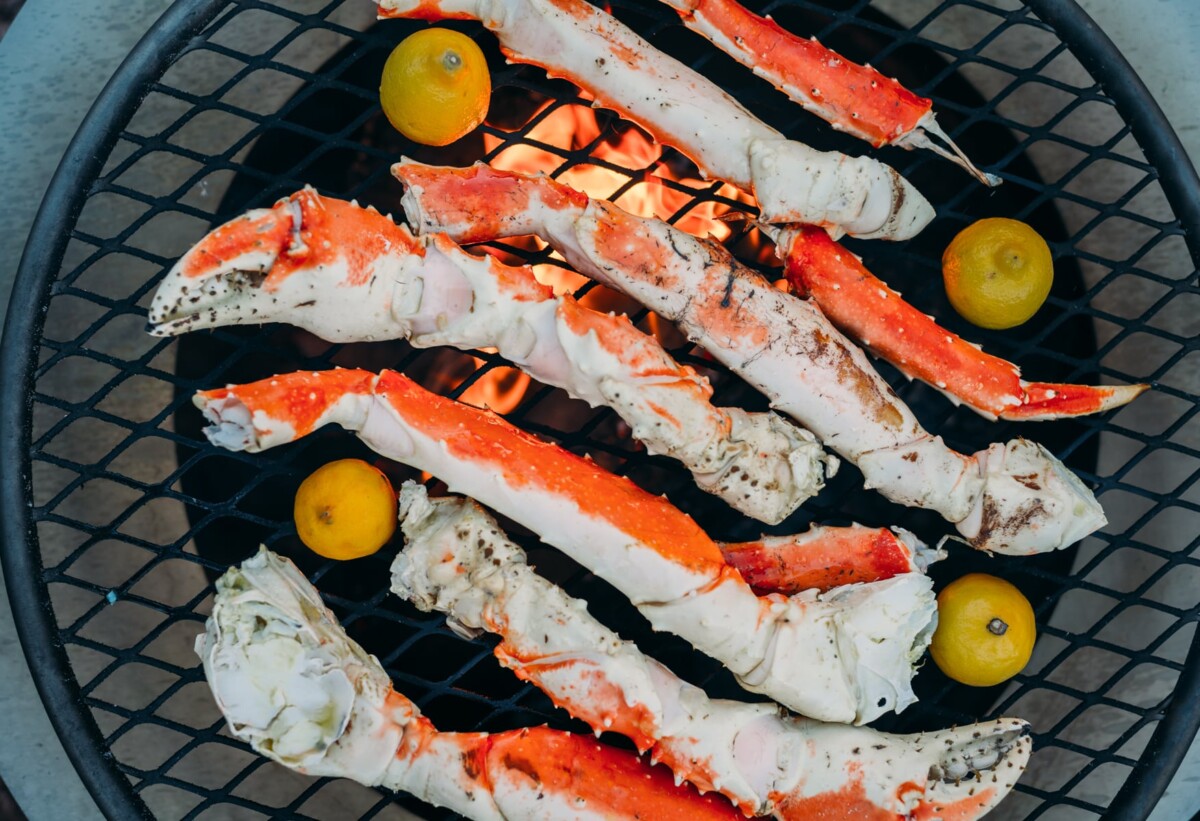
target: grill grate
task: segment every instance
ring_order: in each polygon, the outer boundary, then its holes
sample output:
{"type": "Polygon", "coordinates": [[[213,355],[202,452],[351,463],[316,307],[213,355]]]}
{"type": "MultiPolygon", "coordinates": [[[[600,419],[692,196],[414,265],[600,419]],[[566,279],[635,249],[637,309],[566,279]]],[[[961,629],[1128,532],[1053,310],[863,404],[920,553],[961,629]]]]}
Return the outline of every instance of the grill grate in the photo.
{"type": "MultiPolygon", "coordinates": [[[[456,397],[503,362],[485,353],[478,371],[466,355],[414,351],[402,343],[327,346],[288,328],[226,329],[160,341],[141,331],[156,280],[211,225],[309,184],[399,213],[387,166],[400,155],[461,165],[485,154],[471,139],[442,153],[408,144],[381,121],[374,88],[385,55],[414,24],[374,23],[366,0],[237,0],[176,5],[110,86],[74,147],[54,184],[23,265],[5,339],[6,443],[29,458],[22,479],[5,476],[6,575],[39,684],[74,759],[108,814],[187,818],[447,816],[418,802],[341,782],[303,778],[255,756],[227,735],[190,647],[209,609],[213,577],[263,542],[298,561],[357,640],[378,655],[399,687],[446,730],[503,729],[542,722],[582,730],[495,664],[488,640],[467,641],[385,593],[392,550],[345,566],[323,561],[299,547],[290,525],[290,498],[303,475],[332,457],[372,456],[346,434],[332,430],[262,456],[222,453],[202,443],[192,391],[299,367],[395,367],[427,381],[458,373],[442,390],[456,397]]],[[[1131,122],[1146,115],[1117,107],[1050,26],[1013,2],[753,2],[747,4],[933,96],[945,126],[972,156],[1008,181],[989,192],[934,157],[887,149],[880,153],[936,202],[940,219],[904,246],[854,243],[871,268],[923,309],[1042,380],[1154,381],[1156,390],[1108,418],[1030,425],[990,424],[880,366],[927,426],[966,453],[1022,433],[1045,443],[1094,486],[1113,523],[1074,550],[1030,559],[990,558],[959,549],[933,573],[941,581],[981,568],[1010,578],[1034,600],[1042,632],[1033,662],[1011,685],[980,691],[951,684],[928,664],[917,678],[921,703],[877,726],[906,732],[1010,712],[1033,720],[1037,747],[1033,765],[997,817],[1095,817],[1115,803],[1144,816],[1162,788],[1139,787],[1153,761],[1178,760],[1195,716],[1162,721],[1179,681],[1181,700],[1195,693],[1197,663],[1185,665],[1200,599],[1197,391],[1197,274],[1185,248],[1184,227],[1162,192],[1190,183],[1186,168],[1155,167],[1133,136],[1131,122]],[[940,291],[937,260],[948,239],[967,222],[992,214],[1026,219],[1050,240],[1059,274],[1049,304],[1020,332],[985,332],[959,324],[940,291]]],[[[608,412],[593,412],[535,385],[508,418],[668,495],[720,539],[750,538],[761,530],[694,490],[687,475],[631,446],[608,412]]],[[[613,11],[653,43],[715,79],[773,126],[818,145],[860,151],[682,28],[660,4],[616,0],[613,11]]],[[[739,695],[729,676],[670,636],[654,635],[611,588],[517,530],[539,571],[587,599],[598,616],[715,696],[739,695]]],[[[498,154],[562,106],[585,104],[571,87],[531,69],[504,66],[491,36],[465,24],[492,60],[498,154]],[[551,103],[526,123],[537,100],[551,103]]],[[[901,524],[933,542],[947,529],[936,517],[896,507],[861,489],[861,476],[847,466],[816,501],[772,532],[801,531],[811,520],[901,524]]],[[[605,166],[628,180],[610,192],[616,199],[658,167],[625,169],[589,156],[618,123],[601,113],[602,137],[576,150],[539,145],[563,159],[558,172],[586,163],[605,166]]],[[[673,353],[713,376],[718,402],[762,409],[763,400],[686,344],[673,353]]],[[[547,252],[507,243],[498,248],[537,264],[555,264],[547,252]]],[[[585,297],[624,307],[647,329],[651,318],[589,286],[585,297]]],[[[717,194],[666,183],[696,195],[675,218],[717,194]]],[[[660,163],[679,169],[687,162],[668,150],[660,163]]],[[[396,480],[411,474],[384,463],[396,480]]]]}

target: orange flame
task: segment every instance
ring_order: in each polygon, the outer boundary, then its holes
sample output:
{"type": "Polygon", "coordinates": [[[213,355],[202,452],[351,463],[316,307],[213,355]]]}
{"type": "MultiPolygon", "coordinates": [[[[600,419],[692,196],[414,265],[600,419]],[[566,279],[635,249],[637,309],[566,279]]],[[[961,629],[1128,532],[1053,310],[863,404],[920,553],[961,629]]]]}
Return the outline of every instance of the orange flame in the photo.
{"type": "MultiPolygon", "coordinates": [[[[517,407],[529,387],[531,380],[529,376],[520,370],[509,367],[497,367],[484,374],[461,394],[458,401],[481,408],[488,408],[501,415],[509,413],[517,407]]],[[[475,369],[482,368],[485,364],[484,360],[474,357],[469,358],[475,369]]]]}
{"type": "MultiPolygon", "coordinates": [[[[506,147],[489,162],[494,168],[524,173],[555,173],[565,164],[561,154],[527,143],[532,142],[565,151],[586,150],[598,162],[574,165],[557,174],[556,179],[597,199],[608,199],[621,192],[613,201],[628,212],[641,216],[670,220],[683,231],[724,241],[730,238],[735,228],[720,218],[732,210],[729,205],[708,200],[694,204],[691,189],[702,192],[713,185],[695,174],[679,173],[663,155],[663,148],[639,128],[622,120],[606,134],[590,106],[568,103],[554,108],[528,132],[523,143],[506,147]],[[634,175],[609,168],[606,164],[632,170],[634,175]],[[684,186],[684,191],[667,186],[667,180],[684,186]]],[[[516,408],[531,383],[528,376],[512,368],[497,368],[485,374],[460,397],[463,402],[505,414],[516,408]]],[[[537,279],[561,295],[575,291],[588,280],[560,265],[541,264],[532,266],[537,279]]],[[[616,293],[596,287],[581,302],[597,310],[631,312],[635,306],[616,293]]],[[[647,318],[648,329],[669,344],[681,344],[682,338],[673,327],[652,314],[647,318]]],[[[724,182],[714,192],[723,198],[753,206],[754,198],[724,182]]],[[[745,253],[758,258],[770,246],[756,230],[747,235],[745,253]]],[[[505,140],[485,132],[483,138],[486,152],[494,152],[505,140]]],[[[547,245],[535,237],[511,241],[537,252],[547,245]]],[[[493,247],[483,249],[515,265],[522,262],[493,247]]],[[[530,119],[538,118],[554,101],[542,104],[530,119]]],[[[484,363],[474,359],[477,368],[484,363]]],[[[551,258],[562,260],[555,252],[551,258]]]]}
{"type": "MultiPolygon", "coordinates": [[[[597,199],[607,199],[621,192],[614,202],[626,210],[640,216],[672,219],[683,209],[689,209],[674,222],[680,229],[698,236],[710,235],[719,241],[729,239],[733,229],[719,218],[731,210],[728,205],[707,200],[689,208],[693,193],[666,186],[665,181],[673,181],[690,189],[703,190],[713,185],[699,177],[676,172],[663,157],[663,148],[639,128],[623,121],[601,140],[604,133],[592,108],[577,104],[566,104],[553,109],[528,132],[526,139],[565,151],[587,150],[598,161],[633,170],[634,176],[597,164],[580,164],[567,168],[555,178],[597,199]]],[[[555,172],[565,163],[560,154],[528,144],[508,146],[490,161],[490,165],[498,169],[524,173],[555,172]]],[[[715,193],[731,200],[753,205],[754,199],[730,185],[722,182],[715,193]]],[[[486,150],[491,153],[504,143],[501,138],[485,133],[483,137],[486,150]]],[[[539,116],[553,101],[540,106],[534,117],[539,116]]]]}

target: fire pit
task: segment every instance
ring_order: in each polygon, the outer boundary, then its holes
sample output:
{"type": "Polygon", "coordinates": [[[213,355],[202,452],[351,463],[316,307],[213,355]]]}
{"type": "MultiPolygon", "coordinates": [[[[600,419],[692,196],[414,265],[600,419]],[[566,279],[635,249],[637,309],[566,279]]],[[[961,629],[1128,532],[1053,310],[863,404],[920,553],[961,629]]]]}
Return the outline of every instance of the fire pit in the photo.
{"type": "MultiPolygon", "coordinates": [[[[399,156],[458,166],[480,159],[514,170],[542,170],[621,206],[716,235],[743,259],[769,265],[766,241],[734,217],[753,203],[731,187],[702,181],[690,162],[536,69],[505,66],[490,34],[464,23],[490,57],[496,91],[487,125],[447,150],[414,146],[392,131],[378,111],[376,91],[382,60],[415,23],[370,23],[370,2],[239,2],[173,6],[121,71],[81,130],[48,196],[23,264],[4,344],[5,436],[22,467],[4,476],[6,575],[39,687],[78,767],[106,813],[188,818],[246,812],[281,817],[448,817],[420,803],[340,782],[306,780],[254,756],[225,732],[190,646],[211,605],[211,579],[264,544],[296,560],[356,638],[440,727],[497,730],[540,723],[583,730],[496,664],[488,638],[469,641],[386,594],[392,550],[351,564],[327,563],[300,547],[291,526],[290,500],[299,481],[320,463],[347,455],[379,461],[348,434],[332,430],[263,455],[230,454],[205,444],[193,391],[303,367],[394,367],[441,393],[485,406],[670,498],[717,538],[743,541],[764,529],[698,491],[680,468],[639,448],[618,419],[531,381],[488,352],[417,351],[402,343],[331,345],[289,328],[226,329],[162,341],[140,332],[149,295],[165,268],[212,224],[308,185],[400,215],[399,188],[386,171],[399,156]]],[[[1032,558],[991,558],[961,549],[933,570],[938,582],[980,569],[1010,578],[1035,602],[1042,634],[1032,665],[1008,686],[982,690],[954,685],[927,664],[915,681],[921,703],[875,725],[897,732],[939,727],[1004,713],[1028,717],[1037,731],[1034,764],[998,816],[1034,819],[1054,809],[1148,814],[1196,729],[1200,658],[1186,661],[1199,594],[1169,580],[1198,573],[1192,541],[1197,450],[1187,431],[1195,411],[1189,307],[1195,275],[1163,261],[1200,223],[1200,190],[1190,169],[1168,157],[1173,139],[1136,95],[1139,84],[1064,2],[1000,8],[983,2],[898,4],[775,2],[749,5],[933,97],[947,131],[1007,184],[989,191],[938,159],[894,150],[880,152],[938,205],[939,219],[909,244],[855,243],[851,248],[912,302],[1044,380],[1155,380],[1156,390],[1109,418],[1020,425],[989,423],[885,366],[881,369],[926,426],[966,453],[1021,433],[1044,443],[1094,486],[1114,523],[1073,550],[1032,558]],[[1036,226],[1056,250],[1056,290],[1028,331],[991,334],[957,324],[936,276],[941,249],[964,223],[989,215],[1015,216],[1036,226]]],[[[860,151],[684,29],[661,5],[613,2],[612,11],[653,43],[717,81],[772,126],[820,147],[860,151]]],[[[653,634],[620,594],[508,522],[541,573],[587,600],[597,616],[712,695],[745,698],[726,672],[673,637],[653,634]]],[[[625,312],[714,382],[717,403],[763,410],[765,401],[650,313],[570,272],[542,244],[524,240],[477,249],[534,264],[543,280],[595,307],[625,312]]],[[[771,532],[800,532],[812,521],[902,525],[933,542],[947,530],[940,518],[886,503],[846,466],[818,498],[771,532]]],[[[380,460],[393,479],[424,478],[380,460]]]]}

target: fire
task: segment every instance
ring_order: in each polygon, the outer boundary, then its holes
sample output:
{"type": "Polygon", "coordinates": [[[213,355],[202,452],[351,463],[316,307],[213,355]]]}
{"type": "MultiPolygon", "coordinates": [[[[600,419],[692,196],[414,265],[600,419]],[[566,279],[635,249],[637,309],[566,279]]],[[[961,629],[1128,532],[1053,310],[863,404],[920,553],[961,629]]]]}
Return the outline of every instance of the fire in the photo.
{"type": "MultiPolygon", "coordinates": [[[[502,415],[513,411],[518,405],[529,387],[531,380],[529,376],[516,368],[506,367],[497,367],[489,370],[472,383],[459,397],[459,401],[477,407],[490,409],[502,415]]],[[[458,383],[485,366],[484,360],[471,356],[463,358],[460,368],[448,373],[442,373],[447,382],[458,383]]],[[[491,351],[495,349],[483,349],[491,351]]]]}
{"type": "MultiPolygon", "coordinates": [[[[475,378],[458,397],[461,402],[481,408],[488,408],[500,414],[507,414],[517,407],[531,383],[530,377],[518,369],[506,366],[492,367],[475,377],[487,364],[482,358],[450,348],[440,348],[427,352],[420,361],[420,366],[406,369],[407,373],[426,389],[442,395],[451,393],[469,379],[475,378]]],[[[495,348],[480,348],[484,352],[495,353],[495,348]]]]}
{"type": "MultiPolygon", "coordinates": [[[[731,225],[719,218],[732,209],[726,204],[708,200],[692,205],[693,193],[713,188],[713,184],[698,177],[677,171],[663,156],[663,148],[638,127],[624,122],[605,134],[592,108],[578,104],[565,104],[554,108],[529,131],[524,140],[567,151],[586,150],[598,162],[571,166],[556,175],[557,179],[597,199],[610,199],[629,212],[642,216],[671,220],[684,209],[688,209],[674,222],[679,228],[697,236],[709,235],[723,242],[732,235],[731,225]],[[667,186],[668,181],[684,186],[683,190],[667,186]],[[634,174],[613,169],[609,165],[631,170],[634,174]]],[[[565,162],[559,153],[527,144],[517,144],[503,149],[488,163],[495,168],[523,173],[556,172],[565,162]]],[[[754,199],[727,183],[720,183],[715,190],[715,195],[753,206],[754,199]]],[[[485,148],[490,153],[504,144],[502,138],[484,133],[485,148]]],[[[555,103],[549,101],[538,109],[535,118],[555,103]]]]}
{"type": "MultiPolygon", "coordinates": [[[[519,369],[503,367],[491,370],[464,391],[460,398],[461,402],[483,408],[489,408],[499,414],[507,414],[516,408],[525,394],[531,382],[530,377],[519,369]]],[[[485,364],[483,360],[471,357],[477,368],[481,368],[485,364]]]]}
{"type": "MultiPolygon", "coordinates": [[[[729,184],[708,182],[697,176],[694,166],[677,156],[664,158],[663,147],[637,127],[621,120],[616,128],[602,129],[594,110],[585,104],[558,104],[550,100],[539,107],[530,119],[541,118],[519,144],[506,146],[488,162],[494,168],[524,173],[544,172],[596,199],[609,199],[633,214],[673,221],[680,229],[697,236],[709,235],[724,243],[741,225],[721,218],[734,209],[728,204],[707,199],[697,203],[694,194],[707,191],[733,202],[754,206],[754,199],[729,184]],[[585,150],[595,162],[573,165],[556,174],[565,162],[561,152],[585,150]]],[[[482,376],[461,395],[461,401],[505,414],[517,407],[531,382],[528,377],[513,368],[494,368],[482,376]]],[[[587,280],[562,265],[538,264],[532,267],[538,279],[559,294],[575,293],[587,280]]],[[[619,294],[600,287],[590,290],[580,303],[597,310],[635,313],[639,306],[619,294]]],[[[669,345],[680,345],[683,340],[674,327],[650,314],[647,329],[669,345]]],[[[749,236],[743,255],[758,256],[768,245],[755,230],[749,236]]],[[[469,362],[480,368],[482,360],[464,357],[450,380],[457,384],[470,373],[469,362]]],[[[545,251],[545,243],[533,237],[508,242],[531,252],[545,251]]],[[[484,132],[484,146],[489,155],[504,146],[506,140],[484,132]]],[[[524,262],[492,246],[483,249],[514,265],[524,262]]],[[[563,261],[555,252],[550,258],[563,261]]]]}

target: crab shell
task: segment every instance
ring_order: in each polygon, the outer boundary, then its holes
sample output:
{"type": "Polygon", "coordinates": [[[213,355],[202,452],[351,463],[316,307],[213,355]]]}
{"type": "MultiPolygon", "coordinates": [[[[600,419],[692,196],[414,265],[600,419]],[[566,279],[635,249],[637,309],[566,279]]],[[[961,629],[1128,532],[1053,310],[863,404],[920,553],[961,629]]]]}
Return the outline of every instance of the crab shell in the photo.
{"type": "Polygon", "coordinates": [[[197,637],[196,648],[215,699],[235,736],[246,741],[258,752],[290,768],[313,775],[351,777],[365,784],[379,784],[403,738],[403,725],[388,718],[391,683],[377,660],[348,639],[297,567],[264,548],[239,567],[233,567],[217,581],[215,603],[204,634],[197,637]]]}

